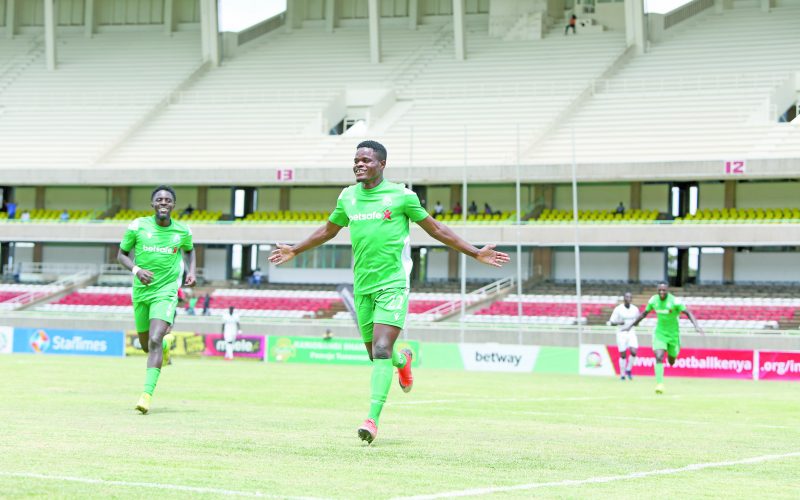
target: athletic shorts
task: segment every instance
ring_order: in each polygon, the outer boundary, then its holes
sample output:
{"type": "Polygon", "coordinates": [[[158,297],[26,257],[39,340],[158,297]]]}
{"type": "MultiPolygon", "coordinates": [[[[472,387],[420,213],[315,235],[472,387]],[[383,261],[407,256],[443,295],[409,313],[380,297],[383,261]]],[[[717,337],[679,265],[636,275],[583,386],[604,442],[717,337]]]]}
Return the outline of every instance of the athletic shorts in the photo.
{"type": "Polygon", "coordinates": [[[359,328],[364,342],[372,342],[374,324],[377,323],[403,328],[405,323],[408,307],[409,288],[391,288],[368,294],[354,296],[354,300],[359,328]]]}
{"type": "Polygon", "coordinates": [[[136,328],[137,332],[149,332],[150,322],[153,319],[159,319],[164,321],[169,324],[173,324],[178,300],[177,295],[171,296],[156,297],[152,299],[143,301],[134,301],[133,305],[136,328]]]}
{"type": "Polygon", "coordinates": [[[236,341],[237,336],[237,332],[233,332],[235,333],[224,333],[223,336],[225,342],[228,343],[232,343],[236,341]]]}
{"type": "Polygon", "coordinates": [[[623,352],[629,349],[639,349],[638,340],[635,332],[631,331],[625,332],[617,332],[617,344],[619,352],[623,352]]]}
{"type": "Polygon", "coordinates": [[[680,343],[679,338],[665,338],[654,334],[653,337],[653,350],[665,350],[670,358],[677,358],[679,354],[680,350],[680,343]]]}

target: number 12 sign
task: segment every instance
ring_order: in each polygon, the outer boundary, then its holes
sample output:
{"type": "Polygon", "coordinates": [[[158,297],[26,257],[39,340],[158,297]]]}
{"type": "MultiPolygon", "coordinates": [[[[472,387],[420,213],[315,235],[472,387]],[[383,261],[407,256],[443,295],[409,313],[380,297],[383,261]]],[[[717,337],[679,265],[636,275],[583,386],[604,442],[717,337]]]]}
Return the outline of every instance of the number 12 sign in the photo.
{"type": "Polygon", "coordinates": [[[745,174],[746,170],[746,160],[737,160],[735,161],[725,161],[725,174],[736,175],[745,174]]]}

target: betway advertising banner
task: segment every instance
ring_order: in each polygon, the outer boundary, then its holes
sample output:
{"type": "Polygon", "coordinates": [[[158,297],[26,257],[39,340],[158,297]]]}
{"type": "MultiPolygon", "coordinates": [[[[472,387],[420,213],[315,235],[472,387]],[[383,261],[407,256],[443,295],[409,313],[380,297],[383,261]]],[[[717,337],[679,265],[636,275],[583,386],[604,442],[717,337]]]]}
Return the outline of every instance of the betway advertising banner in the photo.
{"type": "MultiPolygon", "coordinates": [[[[665,376],[697,377],[707,378],[754,379],[754,350],[744,350],[701,349],[682,348],[675,365],[671,367],[665,357],[665,376]]],[[[646,376],[654,376],[655,357],[651,347],[640,347],[632,369],[633,375],[646,376]]],[[[618,364],[619,352],[617,346],[607,346],[614,374],[618,374],[618,364]]]]}
{"type": "Polygon", "coordinates": [[[539,350],[538,346],[509,345],[501,344],[480,344],[467,343],[458,345],[465,371],[519,372],[533,372],[539,350]]]}
{"type": "Polygon", "coordinates": [[[777,380],[800,381],[800,351],[792,352],[758,351],[758,378],[762,380],[777,380]]]}
{"type": "MultiPolygon", "coordinates": [[[[325,340],[318,337],[268,336],[267,358],[268,362],[294,363],[336,364],[345,365],[370,365],[370,360],[363,342],[359,339],[346,338],[325,340]]],[[[395,350],[409,348],[413,354],[412,366],[418,366],[420,359],[420,347],[418,341],[398,339],[395,344],[395,350]]]]}
{"type": "MultiPolygon", "coordinates": [[[[265,355],[266,337],[258,335],[238,335],[236,340],[233,344],[233,351],[234,357],[264,359],[265,355]]],[[[225,342],[221,334],[207,334],[205,337],[205,349],[203,353],[204,356],[224,356],[225,352],[225,342]]]]}
{"type": "Polygon", "coordinates": [[[74,355],[111,356],[124,356],[124,331],[75,330],[28,328],[14,328],[13,345],[13,353],[20,353],[74,355]]]}

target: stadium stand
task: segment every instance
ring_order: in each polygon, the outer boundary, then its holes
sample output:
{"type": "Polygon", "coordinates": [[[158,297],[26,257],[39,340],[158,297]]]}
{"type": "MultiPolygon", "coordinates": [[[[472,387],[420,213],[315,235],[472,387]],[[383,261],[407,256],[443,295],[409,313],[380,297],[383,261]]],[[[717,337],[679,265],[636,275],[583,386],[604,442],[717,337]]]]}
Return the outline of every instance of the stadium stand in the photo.
{"type": "Polygon", "coordinates": [[[773,93],[791,83],[791,72],[800,65],[800,37],[796,36],[796,20],[800,15],[800,6],[793,4],[779,7],[766,14],[755,3],[737,3],[736,8],[721,16],[708,9],[677,29],[676,34],[661,43],[653,44],[646,57],[635,57],[611,79],[598,82],[594,94],[571,119],[566,121],[532,152],[528,160],[539,162],[570,162],[571,130],[575,130],[577,155],[580,161],[639,161],[697,159],[717,159],[756,152],[763,155],[798,155],[800,141],[789,147],[788,136],[798,137],[789,124],[777,124],[777,116],[785,110],[772,107],[773,93]],[[784,139],[779,146],[769,144],[772,134],[784,139]]]}
{"type": "Polygon", "coordinates": [[[391,144],[394,158],[408,155],[410,128],[414,128],[413,148],[426,163],[458,165],[463,159],[464,126],[481,136],[480,147],[470,151],[470,161],[485,162],[513,154],[517,123],[524,138],[539,131],[593,78],[597,78],[624,50],[623,35],[610,32],[580,37],[569,44],[555,36],[536,43],[503,41],[488,35],[486,16],[469,17],[470,58],[462,64],[452,60],[452,27],[448,18],[432,20],[411,32],[401,25],[388,24],[382,28],[383,62],[353,76],[365,64],[367,29],[364,25],[338,27],[333,35],[318,28],[272,33],[215,71],[205,75],[109,158],[109,166],[120,167],[145,163],[177,167],[223,165],[251,167],[284,163],[288,154],[294,163],[328,167],[327,157],[348,157],[353,142],[340,136],[318,136],[337,124],[321,118],[330,109],[341,108],[335,119],[345,118],[348,90],[382,94],[389,92],[395,101],[380,118],[373,116],[369,125],[370,134],[391,144]],[[441,126],[441,116],[448,116],[447,126],[441,126]],[[216,132],[222,128],[229,132],[224,138],[216,132]],[[568,58],[571,64],[557,64],[568,58]]]}
{"type": "Polygon", "coordinates": [[[193,31],[174,33],[172,37],[144,36],[137,32],[115,31],[99,33],[93,39],[67,30],[59,35],[59,67],[57,72],[46,71],[41,39],[23,36],[12,44],[18,47],[17,59],[22,60],[16,68],[14,80],[1,82],[0,103],[3,111],[0,123],[0,153],[4,162],[12,162],[16,165],[46,166],[57,165],[62,167],[91,165],[125,135],[126,131],[195,70],[201,65],[198,33],[193,31]],[[26,57],[34,57],[29,63],[24,63],[26,57]]]}
{"type": "MultiPolygon", "coordinates": [[[[190,214],[182,214],[179,210],[175,210],[172,216],[173,219],[193,223],[191,224],[202,223],[214,223],[221,219],[223,215],[221,211],[209,211],[196,209],[190,214]]],[[[105,220],[109,222],[130,221],[134,219],[153,215],[153,210],[140,210],[122,209],[113,216],[105,220]]]]}

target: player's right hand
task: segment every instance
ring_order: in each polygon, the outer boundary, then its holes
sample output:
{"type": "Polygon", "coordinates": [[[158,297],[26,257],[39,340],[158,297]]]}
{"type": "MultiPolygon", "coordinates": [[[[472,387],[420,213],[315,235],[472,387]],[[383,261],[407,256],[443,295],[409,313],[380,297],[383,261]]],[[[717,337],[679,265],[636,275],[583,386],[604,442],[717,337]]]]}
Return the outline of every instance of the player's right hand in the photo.
{"type": "Polygon", "coordinates": [[[276,265],[280,265],[291,260],[297,255],[292,251],[292,247],[289,245],[278,243],[276,245],[276,249],[272,251],[269,260],[272,264],[276,265]]]}
{"type": "Polygon", "coordinates": [[[137,277],[142,284],[148,285],[152,282],[153,278],[153,272],[145,269],[140,269],[137,273],[137,277]]]}

